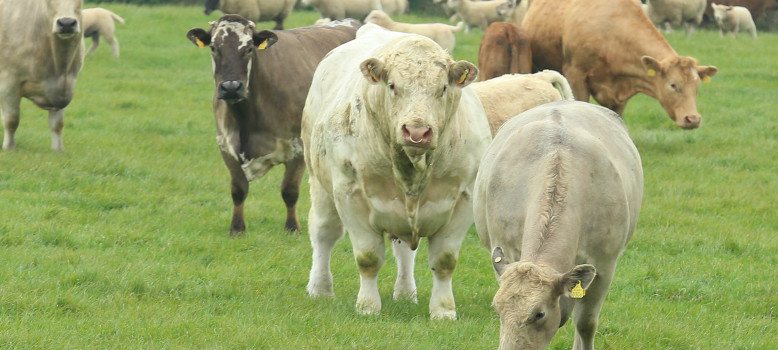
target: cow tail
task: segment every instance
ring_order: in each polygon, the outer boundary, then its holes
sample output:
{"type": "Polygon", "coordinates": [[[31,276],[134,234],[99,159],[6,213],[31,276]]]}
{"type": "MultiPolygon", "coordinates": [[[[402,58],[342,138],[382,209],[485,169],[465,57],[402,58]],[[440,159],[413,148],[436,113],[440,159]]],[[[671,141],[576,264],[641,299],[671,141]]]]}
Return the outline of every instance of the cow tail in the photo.
{"type": "Polygon", "coordinates": [[[116,21],[122,24],[125,24],[125,20],[123,18],[112,12],[111,13],[111,17],[116,21]]]}

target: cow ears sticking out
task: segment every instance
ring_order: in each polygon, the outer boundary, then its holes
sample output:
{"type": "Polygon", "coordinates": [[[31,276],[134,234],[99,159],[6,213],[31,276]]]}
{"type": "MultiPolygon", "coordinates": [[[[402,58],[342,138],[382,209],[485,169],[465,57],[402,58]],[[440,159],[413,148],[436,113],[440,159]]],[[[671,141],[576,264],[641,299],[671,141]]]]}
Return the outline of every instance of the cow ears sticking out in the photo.
{"type": "Polygon", "coordinates": [[[211,39],[210,33],[200,28],[195,28],[187,31],[187,38],[200,48],[204,48],[206,46],[210,45],[211,39]]]}
{"type": "Polygon", "coordinates": [[[714,66],[698,66],[697,69],[699,75],[703,82],[708,82],[717,72],[717,68],[714,66]]]}
{"type": "Polygon", "coordinates": [[[662,71],[661,65],[655,58],[648,56],[642,56],[641,59],[643,66],[646,71],[646,76],[653,77],[657,75],[657,73],[662,71]]]}
{"type": "Polygon", "coordinates": [[[268,48],[278,41],[278,38],[276,34],[268,30],[264,30],[259,32],[255,32],[253,35],[253,40],[254,44],[259,50],[263,50],[268,48]]]}
{"type": "Polygon", "coordinates": [[[459,61],[449,64],[449,84],[455,84],[457,87],[462,88],[466,86],[476,79],[478,73],[478,69],[471,63],[466,61],[459,61]]]}
{"type": "Polygon", "coordinates": [[[561,294],[575,299],[579,299],[585,297],[585,291],[590,285],[596,275],[596,270],[593,265],[585,264],[576,266],[568,272],[561,276],[557,281],[557,285],[560,290],[561,294]]]}
{"type": "Polygon", "coordinates": [[[360,69],[363,75],[371,84],[375,84],[379,82],[385,78],[385,74],[383,62],[375,58],[370,58],[360,63],[360,69]]]}

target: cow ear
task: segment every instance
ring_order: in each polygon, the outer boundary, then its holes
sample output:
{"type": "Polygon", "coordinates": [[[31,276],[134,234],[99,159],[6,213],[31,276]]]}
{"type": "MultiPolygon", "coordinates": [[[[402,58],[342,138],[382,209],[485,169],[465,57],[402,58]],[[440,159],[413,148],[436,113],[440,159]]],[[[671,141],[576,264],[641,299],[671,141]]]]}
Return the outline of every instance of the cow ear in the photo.
{"type": "Polygon", "coordinates": [[[253,41],[258,50],[263,50],[268,48],[278,41],[278,38],[276,34],[268,30],[264,30],[259,32],[255,32],[253,35],[253,41]]]}
{"type": "Polygon", "coordinates": [[[697,71],[700,77],[703,82],[708,82],[717,72],[717,68],[714,66],[697,66],[697,71]]]}
{"type": "Polygon", "coordinates": [[[476,79],[478,73],[478,69],[471,63],[466,61],[459,61],[452,63],[449,67],[449,83],[454,84],[458,87],[462,88],[466,86],[476,79]]]}
{"type": "Polygon", "coordinates": [[[588,288],[596,275],[596,270],[593,265],[585,264],[576,266],[568,272],[563,275],[558,279],[557,284],[558,288],[562,294],[570,298],[579,299],[584,297],[586,289],[588,288]]]}
{"type": "Polygon", "coordinates": [[[493,267],[498,276],[502,276],[502,275],[506,268],[510,263],[504,255],[502,248],[498,246],[493,249],[492,256],[492,261],[493,267]]]}
{"type": "Polygon", "coordinates": [[[642,56],[641,61],[646,71],[646,75],[650,77],[656,76],[657,72],[661,72],[661,65],[655,58],[648,56],[642,56]]]}
{"type": "Polygon", "coordinates": [[[187,32],[187,38],[200,48],[204,48],[206,46],[210,45],[211,39],[210,33],[200,28],[193,28],[187,32]]]}
{"type": "Polygon", "coordinates": [[[384,64],[378,59],[374,58],[370,58],[360,63],[360,69],[363,75],[370,83],[375,84],[381,81],[385,77],[384,64]]]}

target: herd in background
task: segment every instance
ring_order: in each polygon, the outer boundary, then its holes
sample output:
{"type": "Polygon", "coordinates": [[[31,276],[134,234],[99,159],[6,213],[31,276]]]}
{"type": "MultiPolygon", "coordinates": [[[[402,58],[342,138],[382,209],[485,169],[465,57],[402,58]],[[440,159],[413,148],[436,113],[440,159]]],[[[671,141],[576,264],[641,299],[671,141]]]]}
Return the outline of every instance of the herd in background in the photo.
{"type": "MultiPolygon", "coordinates": [[[[694,58],[677,54],[654,25],[689,23],[699,23],[699,13],[660,17],[634,0],[524,0],[520,2],[447,0],[462,21],[457,25],[399,23],[389,17],[407,11],[406,0],[306,0],[329,20],[319,25],[283,31],[283,21],[293,9],[294,0],[206,0],[206,14],[218,8],[226,14],[207,28],[193,28],[185,35],[195,46],[212,50],[217,145],[230,174],[233,213],[229,231],[236,236],[245,232],[244,205],[251,181],[263,177],[274,165],[285,164],[281,193],[287,208],[285,230],[300,230],[296,209],[302,175],[308,167],[312,205],[308,220],[313,255],[307,290],[311,297],[334,296],[329,257],[336,242],[348,231],[361,282],[355,308],[362,314],[379,314],[381,307],[377,277],[385,259],[385,234],[390,238],[398,269],[393,298],[418,302],[414,273],[416,248],[426,236],[433,279],[429,310],[432,319],[457,319],[451,281],[465,234],[473,222],[485,247],[491,251],[494,272],[501,285],[493,301],[500,318],[500,349],[544,348],[572,313],[576,329],[574,349],[593,349],[598,315],[620,256],[634,231],[642,199],[643,183],[640,157],[620,116],[630,97],[641,92],[656,99],[680,128],[691,129],[701,126],[695,100],[699,84],[717,73],[716,67],[699,65],[694,58]],[[479,51],[479,66],[452,58],[455,32],[474,25],[486,30],[479,51]],[[252,20],[276,22],[275,30],[258,30],[252,20]],[[367,18],[365,25],[345,17],[367,18]],[[592,96],[602,107],[587,103],[592,96]]],[[[64,109],[72,99],[77,74],[83,63],[83,37],[93,37],[92,53],[103,36],[111,44],[113,56],[119,56],[113,21],[125,22],[107,9],[81,10],[81,0],[30,0],[35,6],[13,0],[0,0],[0,108],[4,129],[3,150],[15,148],[14,134],[19,124],[19,101],[23,96],[49,112],[53,150],[61,150],[64,109]],[[46,29],[19,32],[16,28],[32,26],[46,29]]],[[[754,29],[748,10],[712,5],[723,32],[754,29]]]]}

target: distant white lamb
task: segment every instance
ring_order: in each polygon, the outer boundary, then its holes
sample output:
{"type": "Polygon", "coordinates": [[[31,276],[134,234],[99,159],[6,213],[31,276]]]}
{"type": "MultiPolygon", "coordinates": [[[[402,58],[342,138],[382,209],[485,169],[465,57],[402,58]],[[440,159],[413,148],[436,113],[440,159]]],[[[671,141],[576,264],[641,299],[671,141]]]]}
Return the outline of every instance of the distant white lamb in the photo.
{"type": "Polygon", "coordinates": [[[99,45],[100,37],[104,37],[111,47],[113,56],[119,58],[119,44],[114,34],[115,30],[115,25],[114,21],[124,24],[124,19],[116,14],[106,9],[97,7],[99,8],[82,9],[82,21],[84,37],[92,37],[92,42],[88,55],[94,53],[99,45]]]}
{"type": "Polygon", "coordinates": [[[509,18],[513,13],[513,0],[492,0],[482,1],[460,0],[447,0],[447,3],[450,8],[455,8],[459,17],[465,22],[465,33],[469,32],[470,27],[480,27],[483,32],[490,23],[498,21],[504,21],[509,18]],[[501,13],[503,14],[498,14],[498,7],[503,6],[501,13]],[[506,3],[512,4],[506,7],[506,3]]]}
{"type": "Polygon", "coordinates": [[[736,37],[738,31],[743,30],[749,32],[753,38],[757,38],[757,31],[751,14],[747,8],[739,6],[718,5],[714,3],[710,3],[714,13],[714,17],[716,22],[720,29],[720,36],[723,37],[725,33],[730,32],[732,33],[733,37],[736,37]]]}
{"type": "Polygon", "coordinates": [[[706,0],[647,0],[647,14],[650,20],[657,26],[665,25],[666,32],[672,32],[672,26],[679,26],[683,23],[687,37],[694,33],[695,27],[701,23],[706,5],[706,0]]]}
{"type": "Polygon", "coordinates": [[[498,129],[506,122],[515,116],[534,107],[550,102],[564,100],[574,100],[573,94],[566,78],[556,71],[550,70],[545,70],[534,74],[509,74],[479,82],[475,82],[470,85],[482,102],[492,134],[495,135],[498,129]]]}
{"type": "Polygon", "coordinates": [[[393,21],[388,14],[380,10],[373,10],[365,19],[365,23],[373,23],[390,30],[400,32],[418,34],[430,38],[450,53],[453,53],[455,42],[455,32],[459,32],[463,27],[465,23],[461,22],[456,26],[439,23],[414,24],[397,22],[393,21]]]}

